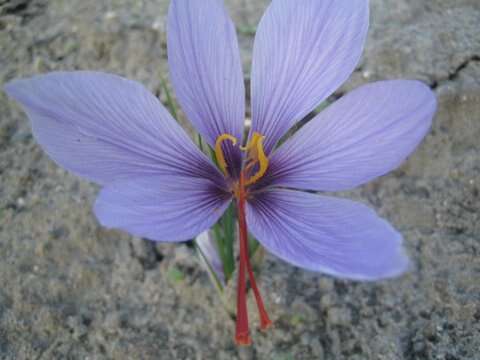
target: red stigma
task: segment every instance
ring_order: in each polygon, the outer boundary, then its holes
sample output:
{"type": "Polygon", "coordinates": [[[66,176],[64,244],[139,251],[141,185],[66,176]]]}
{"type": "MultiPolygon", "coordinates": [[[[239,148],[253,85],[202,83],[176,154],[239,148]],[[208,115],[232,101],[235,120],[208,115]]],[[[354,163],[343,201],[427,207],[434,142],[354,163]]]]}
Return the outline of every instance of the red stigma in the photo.
{"type": "Polygon", "coordinates": [[[264,330],[270,327],[272,323],[267,314],[263,301],[256,283],[248,253],[248,237],[245,212],[246,195],[245,186],[245,174],[241,172],[238,187],[236,192],[237,202],[237,211],[239,230],[240,254],[238,276],[237,299],[237,308],[236,331],[235,340],[238,345],[251,345],[251,338],[249,333],[248,314],[246,298],[246,272],[248,272],[250,282],[256,301],[260,317],[260,328],[264,330]]]}

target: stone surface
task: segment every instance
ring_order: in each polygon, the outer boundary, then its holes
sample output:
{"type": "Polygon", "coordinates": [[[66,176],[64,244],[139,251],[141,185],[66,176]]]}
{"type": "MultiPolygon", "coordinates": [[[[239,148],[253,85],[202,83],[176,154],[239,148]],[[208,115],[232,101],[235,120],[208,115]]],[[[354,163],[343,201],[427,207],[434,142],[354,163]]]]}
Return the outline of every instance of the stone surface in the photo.
{"type": "MultiPolygon", "coordinates": [[[[388,78],[416,78],[427,82],[438,95],[439,110],[430,133],[419,149],[399,170],[345,195],[368,203],[389,220],[404,234],[413,265],[410,273],[398,279],[377,283],[356,283],[305,272],[268,256],[260,283],[276,327],[265,334],[254,331],[254,345],[248,349],[237,349],[232,341],[234,326],[188,247],[151,243],[117,232],[100,228],[90,209],[98,188],[61,170],[35,145],[25,114],[0,92],[0,351],[0,359],[384,359],[478,359],[480,346],[480,160],[480,6],[477,0],[371,0],[371,28],[363,60],[350,80],[336,93],[336,97],[365,82],[388,78]]],[[[4,0],[0,2],[0,85],[13,78],[59,69],[101,69],[139,80],[164,100],[160,79],[167,77],[165,36],[166,0],[147,1],[125,0],[4,0]]],[[[228,0],[228,6],[237,24],[245,68],[248,71],[255,27],[268,1],[228,0]]]]}

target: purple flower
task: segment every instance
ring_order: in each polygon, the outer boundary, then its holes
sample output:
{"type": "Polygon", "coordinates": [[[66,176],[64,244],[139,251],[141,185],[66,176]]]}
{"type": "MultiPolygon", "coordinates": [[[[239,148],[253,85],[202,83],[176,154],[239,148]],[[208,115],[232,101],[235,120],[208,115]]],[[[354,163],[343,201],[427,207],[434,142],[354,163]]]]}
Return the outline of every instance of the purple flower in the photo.
{"type": "Polygon", "coordinates": [[[210,233],[210,231],[205,231],[197,236],[195,240],[197,246],[200,252],[202,262],[203,262],[205,267],[210,268],[209,275],[217,277],[213,281],[214,283],[219,282],[221,286],[225,284],[225,278],[222,260],[219,255],[219,250],[215,243],[215,240],[210,233]]]}
{"type": "Polygon", "coordinates": [[[245,147],[241,147],[245,110],[245,90],[235,29],[219,0],[172,0],[168,17],[168,55],[172,82],[182,108],[194,126],[216,153],[218,168],[199,150],[155,97],[139,84],[113,75],[94,72],[58,72],[8,83],[6,91],[23,105],[32,123],[35,137],[53,159],[68,170],[103,185],[95,206],[95,213],[102,224],[157,241],[185,241],[210,228],[219,218],[232,200],[236,201],[241,253],[240,257],[237,311],[237,344],[250,343],[245,297],[246,273],[250,278],[261,315],[262,329],[270,324],[253,277],[247,253],[247,229],[273,254],[299,267],[350,279],[373,280],[395,276],[406,270],[409,262],[401,246],[402,236],[364,204],[310,193],[301,190],[330,191],[348,190],[384,174],[397,167],[416,147],[428,131],[437,105],[433,93],[421,82],[400,80],[377,82],[358,88],[328,107],[277,148],[278,141],[295,123],[313,110],[350,76],[360,58],[368,27],[368,1],[274,0],[260,22],[255,40],[251,81],[252,127],[245,147]]]}

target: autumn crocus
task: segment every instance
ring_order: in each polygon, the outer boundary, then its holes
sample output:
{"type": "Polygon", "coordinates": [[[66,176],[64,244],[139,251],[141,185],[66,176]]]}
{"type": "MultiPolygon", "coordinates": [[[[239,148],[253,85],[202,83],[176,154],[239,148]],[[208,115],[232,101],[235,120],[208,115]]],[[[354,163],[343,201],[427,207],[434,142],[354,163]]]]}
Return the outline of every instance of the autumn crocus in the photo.
{"type": "Polygon", "coordinates": [[[236,343],[250,344],[250,338],[246,303],[246,282],[248,276],[260,313],[260,328],[266,328],[271,324],[254,278],[248,254],[247,230],[271,253],[299,267],[349,279],[374,280],[395,276],[407,269],[408,261],[401,246],[402,236],[369,208],[359,203],[304,191],[338,191],[351,189],[394,169],[412,152],[428,131],[436,106],[432,92],[422,82],[401,80],[378,82],[360,87],[329,106],[278,147],[279,141],[294,124],[312,111],[348,78],[359,60],[368,28],[368,0],[274,0],[260,22],[255,40],[251,78],[252,127],[244,140],[245,95],[243,76],[235,29],[219,0],[173,0],[168,17],[168,55],[172,83],[183,111],[215,155],[216,165],[193,143],[156,98],[138,83],[113,75],[96,72],[57,72],[8,83],[7,93],[22,104],[30,119],[36,139],[56,162],[70,171],[103,186],[95,205],[95,214],[104,226],[122,229],[132,234],[157,241],[184,241],[198,235],[214,225],[231,202],[235,202],[240,251],[238,273],[236,343]]]}

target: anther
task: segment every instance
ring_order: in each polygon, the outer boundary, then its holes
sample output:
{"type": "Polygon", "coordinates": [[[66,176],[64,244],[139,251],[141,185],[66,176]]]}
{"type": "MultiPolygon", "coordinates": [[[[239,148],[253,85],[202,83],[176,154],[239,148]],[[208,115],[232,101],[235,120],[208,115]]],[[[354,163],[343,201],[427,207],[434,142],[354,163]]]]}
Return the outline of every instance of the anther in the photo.
{"type": "MultiPolygon", "coordinates": [[[[254,132],[249,142],[244,146],[240,146],[240,149],[248,153],[246,161],[243,171],[246,176],[251,175],[245,179],[245,186],[251,185],[259,180],[267,172],[269,161],[264,151],[263,144],[264,136],[257,132],[254,132]],[[252,175],[249,174],[251,170],[257,168],[258,168],[257,172],[252,175]]],[[[229,134],[222,134],[216,139],[215,148],[215,154],[218,165],[225,176],[229,176],[228,167],[223,150],[222,145],[225,140],[229,140],[233,145],[237,145],[237,139],[233,136],[229,134]]]]}
{"type": "Polygon", "coordinates": [[[236,145],[237,141],[237,140],[234,136],[227,134],[222,134],[216,139],[215,148],[215,154],[217,161],[218,165],[224,174],[225,176],[229,176],[227,168],[228,166],[225,159],[222,147],[222,143],[226,140],[227,140],[231,141],[233,145],[236,145]]]}
{"type": "Polygon", "coordinates": [[[264,175],[268,168],[269,161],[264,151],[263,146],[263,141],[265,137],[258,132],[254,132],[250,141],[245,147],[241,147],[241,150],[249,152],[248,159],[251,162],[245,167],[251,168],[258,163],[259,167],[258,171],[253,175],[246,180],[245,186],[251,185],[257,181],[264,175]]]}

